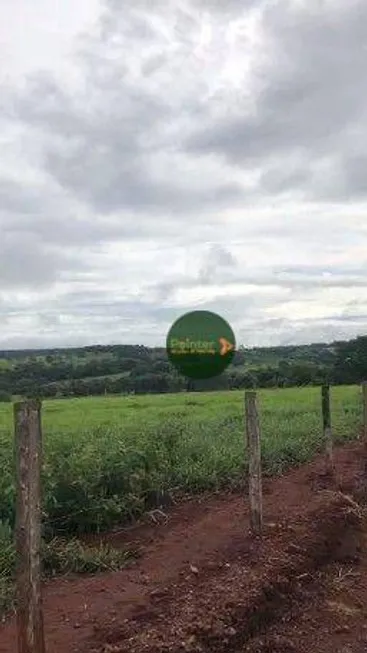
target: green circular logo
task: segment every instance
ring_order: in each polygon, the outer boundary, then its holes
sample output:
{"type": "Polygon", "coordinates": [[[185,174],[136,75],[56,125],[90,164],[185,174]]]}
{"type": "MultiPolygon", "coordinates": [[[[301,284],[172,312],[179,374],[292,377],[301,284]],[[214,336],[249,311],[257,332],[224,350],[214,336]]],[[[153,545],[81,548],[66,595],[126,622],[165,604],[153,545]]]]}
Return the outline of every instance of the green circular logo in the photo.
{"type": "Polygon", "coordinates": [[[232,361],[235,351],[235,336],[229,324],[220,316],[209,311],[202,311],[198,310],[186,314],[179,318],[172,326],[167,337],[167,354],[170,361],[181,374],[192,379],[207,379],[217,376],[223,372],[232,361]]]}

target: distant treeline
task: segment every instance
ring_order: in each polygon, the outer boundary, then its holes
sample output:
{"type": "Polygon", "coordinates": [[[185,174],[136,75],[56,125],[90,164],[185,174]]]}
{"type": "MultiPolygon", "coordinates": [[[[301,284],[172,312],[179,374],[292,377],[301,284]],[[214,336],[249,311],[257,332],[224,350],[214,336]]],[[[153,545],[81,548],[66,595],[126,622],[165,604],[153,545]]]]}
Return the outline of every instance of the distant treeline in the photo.
{"type": "Polygon", "coordinates": [[[168,361],[165,349],[122,345],[84,347],[86,348],[9,351],[0,352],[0,401],[9,401],[15,396],[39,397],[43,398],[132,393],[157,393],[269,387],[285,387],[321,384],[326,381],[335,384],[354,384],[367,379],[367,336],[360,336],[354,340],[298,346],[247,349],[240,347],[236,353],[232,364],[222,375],[211,380],[191,382],[179,375],[168,361]]]}

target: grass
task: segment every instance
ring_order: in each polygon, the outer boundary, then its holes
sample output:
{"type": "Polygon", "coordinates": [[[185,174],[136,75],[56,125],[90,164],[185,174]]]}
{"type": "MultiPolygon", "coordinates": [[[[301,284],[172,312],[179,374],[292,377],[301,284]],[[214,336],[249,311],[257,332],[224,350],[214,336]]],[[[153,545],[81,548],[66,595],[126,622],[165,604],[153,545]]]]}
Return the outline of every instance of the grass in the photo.
{"type": "MultiPolygon", "coordinates": [[[[47,543],[53,542],[59,552],[50,567],[62,573],[69,568],[67,560],[84,560],[88,571],[94,564],[89,556],[98,561],[98,552],[85,554],[76,544],[60,545],[62,538],[105,529],[139,516],[145,510],[145,499],[149,491],[175,489],[194,492],[236,484],[243,478],[246,466],[244,450],[244,395],[242,391],[123,397],[103,397],[44,401],[43,408],[44,458],[43,483],[44,536],[47,543]],[[60,561],[61,551],[65,551],[64,564],[60,561]],[[68,558],[67,550],[74,551],[68,558]]],[[[284,389],[259,391],[263,465],[265,474],[280,474],[291,466],[305,462],[322,448],[320,388],[284,389]]],[[[0,587],[11,574],[13,567],[12,528],[14,521],[15,488],[14,479],[12,405],[0,403],[0,578],[0,587]]],[[[360,388],[349,386],[332,388],[332,423],[335,440],[342,441],[354,437],[361,421],[360,388]]],[[[104,567],[101,561],[96,567],[104,567]]]]}
{"type": "MultiPolygon", "coordinates": [[[[80,574],[92,574],[103,571],[116,571],[125,566],[132,558],[136,557],[137,552],[119,549],[115,549],[109,545],[87,546],[76,538],[66,539],[55,537],[48,541],[42,540],[42,571],[45,578],[57,575],[80,574]]],[[[9,523],[0,523],[0,617],[13,607],[15,598],[14,594],[15,552],[13,544],[13,533],[9,523]]]]}
{"type": "MultiPolygon", "coordinates": [[[[243,476],[245,469],[243,392],[228,392],[126,397],[103,397],[45,401],[43,405],[44,459],[43,477],[45,524],[45,535],[64,535],[100,530],[138,515],[144,510],[146,493],[152,490],[164,490],[177,487],[192,492],[219,487],[228,483],[234,483],[243,476]]],[[[289,466],[304,462],[322,446],[320,407],[320,390],[316,388],[267,390],[258,392],[262,433],[262,451],[265,473],[279,474],[289,466]]],[[[0,521],[14,523],[15,486],[14,481],[12,406],[0,403],[0,521]]],[[[332,394],[332,419],[335,438],[341,440],[353,436],[361,419],[361,401],[359,387],[333,387],[332,394]]]]}

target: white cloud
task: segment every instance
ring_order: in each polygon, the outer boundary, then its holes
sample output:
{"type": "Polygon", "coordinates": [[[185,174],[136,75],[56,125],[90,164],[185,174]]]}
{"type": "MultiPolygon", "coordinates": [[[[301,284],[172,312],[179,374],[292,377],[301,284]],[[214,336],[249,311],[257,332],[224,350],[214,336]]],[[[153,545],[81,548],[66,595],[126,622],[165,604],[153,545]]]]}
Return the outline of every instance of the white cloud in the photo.
{"type": "Polygon", "coordinates": [[[0,77],[0,233],[0,344],[1,348],[121,342],[163,345],[170,323],[184,312],[198,306],[223,313],[244,345],[327,340],[352,336],[367,331],[366,285],[367,244],[365,159],[366,139],[366,90],[363,84],[367,18],[364,0],[332,3],[254,0],[250,2],[205,0],[164,3],[139,0],[127,7],[114,0],[73,3],[68,0],[56,9],[43,1],[7,4],[0,33],[5,65],[0,77]]]}

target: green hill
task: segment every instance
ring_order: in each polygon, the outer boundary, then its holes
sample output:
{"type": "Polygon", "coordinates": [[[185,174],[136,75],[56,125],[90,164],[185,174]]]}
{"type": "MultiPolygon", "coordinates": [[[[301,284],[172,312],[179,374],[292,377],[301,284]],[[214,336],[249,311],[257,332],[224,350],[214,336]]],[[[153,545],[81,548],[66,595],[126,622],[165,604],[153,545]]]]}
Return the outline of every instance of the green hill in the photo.
{"type": "Polygon", "coordinates": [[[168,392],[235,389],[254,387],[289,387],[299,385],[318,384],[328,381],[336,384],[358,383],[367,378],[367,336],[361,336],[351,341],[291,346],[245,348],[241,346],[236,353],[232,364],[222,376],[203,382],[189,382],[178,374],[169,362],[164,348],[150,348],[140,345],[91,346],[80,348],[64,348],[37,350],[0,351],[0,400],[7,401],[16,396],[28,396],[53,397],[137,393],[164,393],[168,392]]]}

